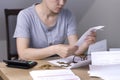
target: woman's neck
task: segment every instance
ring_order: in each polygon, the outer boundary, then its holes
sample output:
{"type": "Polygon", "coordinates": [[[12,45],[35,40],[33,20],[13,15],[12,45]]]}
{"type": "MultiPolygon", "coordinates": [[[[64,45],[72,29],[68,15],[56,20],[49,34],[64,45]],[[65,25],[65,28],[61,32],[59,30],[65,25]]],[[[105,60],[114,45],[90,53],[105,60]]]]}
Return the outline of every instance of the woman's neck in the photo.
{"type": "Polygon", "coordinates": [[[52,17],[54,17],[58,15],[59,14],[56,14],[50,11],[44,3],[40,3],[42,4],[38,4],[36,7],[38,12],[43,16],[47,18],[52,17]]]}
{"type": "Polygon", "coordinates": [[[55,14],[50,11],[45,5],[46,4],[41,3],[37,5],[36,6],[35,8],[39,16],[39,17],[43,22],[43,23],[49,27],[54,25],[56,22],[58,15],[59,14],[55,14]]]}

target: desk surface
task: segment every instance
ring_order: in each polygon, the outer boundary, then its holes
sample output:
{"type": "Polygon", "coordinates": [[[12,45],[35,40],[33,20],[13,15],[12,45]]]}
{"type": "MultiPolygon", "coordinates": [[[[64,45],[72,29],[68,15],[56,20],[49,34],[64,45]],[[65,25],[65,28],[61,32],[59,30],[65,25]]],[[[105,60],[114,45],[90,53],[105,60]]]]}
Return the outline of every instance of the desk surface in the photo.
{"type": "MultiPolygon", "coordinates": [[[[32,80],[32,78],[29,73],[30,71],[35,70],[40,70],[40,66],[46,64],[51,64],[46,61],[48,60],[41,60],[37,61],[38,63],[38,65],[31,69],[21,69],[13,68],[9,68],[5,66],[5,63],[1,62],[0,63],[0,76],[5,80],[32,80]]],[[[81,80],[102,80],[99,78],[95,78],[89,77],[88,72],[87,74],[88,68],[88,66],[84,67],[81,67],[76,69],[72,69],[72,70],[75,74],[81,78],[81,80]]],[[[51,67],[51,69],[56,69],[59,67],[51,67]]]]}

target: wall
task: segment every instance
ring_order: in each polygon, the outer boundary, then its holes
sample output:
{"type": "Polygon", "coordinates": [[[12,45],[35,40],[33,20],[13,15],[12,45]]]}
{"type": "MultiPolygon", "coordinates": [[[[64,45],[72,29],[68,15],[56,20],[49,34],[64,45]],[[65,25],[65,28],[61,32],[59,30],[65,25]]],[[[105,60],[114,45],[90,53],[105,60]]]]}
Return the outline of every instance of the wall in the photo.
{"type": "Polygon", "coordinates": [[[65,7],[72,11],[73,14],[75,15],[77,23],[81,22],[80,21],[90,8],[95,1],[96,0],[67,0],[66,6],[65,7]]]}
{"type": "MultiPolygon", "coordinates": [[[[5,0],[1,0],[0,3],[0,14],[1,12],[0,17],[0,62],[2,59],[6,59],[6,43],[5,28],[5,24],[4,13],[4,9],[7,8],[25,8],[31,5],[36,2],[41,1],[39,0],[9,0],[9,2],[8,2],[5,0]]],[[[94,2],[96,0],[68,0],[66,6],[65,7],[70,9],[76,17],[77,23],[79,23],[79,22],[85,14],[90,7],[94,2]]]]}
{"type": "Polygon", "coordinates": [[[92,6],[86,14],[82,19],[79,24],[80,27],[85,27],[81,29],[78,30],[80,30],[80,34],[84,33],[84,31],[85,31],[90,27],[99,25],[103,25],[105,26],[104,31],[98,32],[99,33],[98,36],[98,40],[103,39],[107,39],[108,43],[108,48],[110,48],[114,47],[119,48],[120,46],[120,8],[119,10],[120,6],[120,0],[96,0],[92,6]]]}

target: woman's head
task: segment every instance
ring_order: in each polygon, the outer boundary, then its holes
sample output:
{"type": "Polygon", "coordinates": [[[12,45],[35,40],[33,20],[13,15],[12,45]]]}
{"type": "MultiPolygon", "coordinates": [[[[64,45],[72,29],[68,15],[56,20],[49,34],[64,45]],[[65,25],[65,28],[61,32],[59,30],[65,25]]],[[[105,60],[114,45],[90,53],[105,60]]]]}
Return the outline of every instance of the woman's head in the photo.
{"type": "Polygon", "coordinates": [[[49,10],[54,13],[59,13],[64,6],[67,0],[42,0],[42,1],[49,10]]]}

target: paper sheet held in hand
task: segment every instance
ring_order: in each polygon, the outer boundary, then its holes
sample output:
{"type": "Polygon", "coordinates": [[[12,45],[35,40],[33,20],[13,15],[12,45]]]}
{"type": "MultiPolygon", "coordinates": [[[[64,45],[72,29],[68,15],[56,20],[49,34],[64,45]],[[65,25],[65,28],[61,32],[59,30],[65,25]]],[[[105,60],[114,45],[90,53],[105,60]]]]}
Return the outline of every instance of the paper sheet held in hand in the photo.
{"type": "Polygon", "coordinates": [[[89,35],[91,31],[95,31],[96,33],[97,30],[101,30],[104,26],[97,26],[95,27],[89,28],[80,38],[76,44],[75,45],[79,46],[84,42],[85,38],[89,35]]]}

